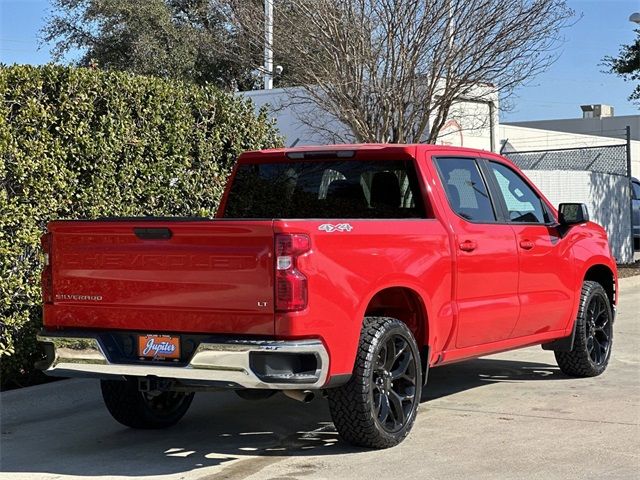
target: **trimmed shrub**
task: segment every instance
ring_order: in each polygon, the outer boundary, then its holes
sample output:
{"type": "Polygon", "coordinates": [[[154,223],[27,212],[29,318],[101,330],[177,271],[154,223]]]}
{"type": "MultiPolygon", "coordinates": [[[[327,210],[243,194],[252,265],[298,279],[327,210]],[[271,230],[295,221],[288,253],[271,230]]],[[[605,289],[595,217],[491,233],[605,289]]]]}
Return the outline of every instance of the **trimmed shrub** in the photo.
{"type": "Polygon", "coordinates": [[[256,115],[251,103],[213,88],[123,73],[48,65],[41,67],[22,66],[0,67],[0,239],[0,371],[3,386],[17,383],[32,372],[37,353],[35,335],[41,324],[39,278],[41,267],[39,240],[49,220],[125,216],[196,216],[209,217],[214,215],[229,172],[238,154],[246,150],[280,146],[281,140],[263,111],[256,115]]]}

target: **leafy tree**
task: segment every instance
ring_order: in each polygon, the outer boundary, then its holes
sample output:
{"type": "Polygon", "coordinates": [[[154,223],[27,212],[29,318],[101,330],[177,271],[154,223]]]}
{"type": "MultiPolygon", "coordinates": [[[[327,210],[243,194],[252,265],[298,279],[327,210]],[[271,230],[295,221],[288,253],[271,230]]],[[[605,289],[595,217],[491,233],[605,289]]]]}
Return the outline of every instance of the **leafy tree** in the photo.
{"type": "Polygon", "coordinates": [[[74,62],[82,66],[96,66],[102,69],[128,71],[140,74],[186,80],[201,84],[210,83],[228,89],[238,88],[243,89],[252,88],[258,79],[252,72],[252,64],[246,60],[256,56],[246,52],[240,52],[241,44],[237,38],[237,32],[228,22],[224,2],[211,2],[207,0],[52,0],[53,13],[42,32],[43,40],[54,44],[52,51],[54,59],[59,60],[80,51],[80,56],[74,62]]]}
{"type": "Polygon", "coordinates": [[[24,66],[0,67],[0,388],[35,379],[34,363],[39,357],[35,335],[42,325],[39,277],[42,266],[39,240],[49,220],[125,216],[213,216],[235,159],[242,151],[281,146],[281,140],[263,110],[256,115],[252,103],[222,92],[218,88],[125,73],[48,65],[43,67],[24,66]]]}
{"type": "MultiPolygon", "coordinates": [[[[626,81],[636,82],[640,82],[640,28],[635,30],[636,34],[636,39],[631,45],[622,45],[617,57],[608,56],[603,59],[604,65],[609,67],[608,72],[613,73],[621,77],[626,81]]],[[[640,103],[640,83],[638,83],[628,98],[631,102],[640,103]]]]}

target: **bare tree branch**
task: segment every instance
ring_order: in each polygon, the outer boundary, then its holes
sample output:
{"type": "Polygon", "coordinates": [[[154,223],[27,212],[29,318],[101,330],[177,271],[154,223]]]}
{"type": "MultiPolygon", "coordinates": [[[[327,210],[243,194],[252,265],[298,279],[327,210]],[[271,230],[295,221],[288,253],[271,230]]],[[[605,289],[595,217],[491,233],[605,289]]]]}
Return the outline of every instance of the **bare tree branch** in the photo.
{"type": "MultiPolygon", "coordinates": [[[[507,98],[516,87],[529,81],[555,61],[561,32],[571,21],[573,13],[564,0],[274,0],[275,23],[274,50],[276,58],[296,62],[288,82],[301,88],[291,90],[292,101],[317,107],[347,127],[356,142],[435,142],[456,104],[462,101],[486,101],[497,93],[507,98]]],[[[254,51],[264,42],[262,0],[228,0],[231,4],[229,21],[251,48],[243,50],[254,51]]],[[[329,130],[325,117],[315,128],[329,130]]],[[[305,118],[313,127],[314,118],[305,118]]]]}

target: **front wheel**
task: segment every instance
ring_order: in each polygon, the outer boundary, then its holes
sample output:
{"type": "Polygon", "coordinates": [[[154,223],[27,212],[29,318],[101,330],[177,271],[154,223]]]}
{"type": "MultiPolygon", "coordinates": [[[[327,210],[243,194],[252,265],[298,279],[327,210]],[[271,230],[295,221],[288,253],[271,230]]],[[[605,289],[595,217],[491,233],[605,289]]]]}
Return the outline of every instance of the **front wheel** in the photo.
{"type": "Polygon", "coordinates": [[[420,400],[422,381],[421,363],[418,348],[411,332],[403,322],[389,317],[366,317],[363,326],[354,371],[350,381],[343,386],[328,390],[329,406],[334,423],[340,435],[347,441],[355,445],[373,448],[387,448],[399,444],[409,433],[415,420],[418,405],[420,400]]]}
{"type": "Polygon", "coordinates": [[[560,351],[554,351],[556,360],[562,372],[568,375],[578,377],[591,377],[599,375],[606,370],[611,354],[613,335],[613,316],[609,298],[601,285],[592,281],[584,281],[582,289],[578,315],[576,319],[574,343],[572,350],[568,352],[560,351]]]}
{"type": "Polygon", "coordinates": [[[106,407],[116,421],[128,427],[139,429],[156,429],[168,427],[178,422],[186,413],[194,397],[194,393],[172,392],[143,392],[139,390],[137,379],[128,379],[124,381],[118,380],[101,380],[101,386],[102,394],[106,407]]]}

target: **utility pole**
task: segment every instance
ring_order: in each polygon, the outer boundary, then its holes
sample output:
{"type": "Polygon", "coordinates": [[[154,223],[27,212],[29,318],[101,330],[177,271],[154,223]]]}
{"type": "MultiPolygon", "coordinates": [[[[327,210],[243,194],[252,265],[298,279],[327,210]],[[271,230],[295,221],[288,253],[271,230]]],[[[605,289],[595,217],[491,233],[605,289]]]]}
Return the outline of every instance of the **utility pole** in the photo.
{"type": "Polygon", "coordinates": [[[273,51],[272,47],[273,41],[273,0],[264,0],[265,30],[264,61],[264,90],[273,89],[273,51]]]}

